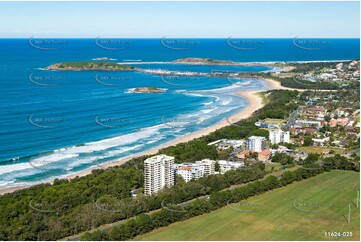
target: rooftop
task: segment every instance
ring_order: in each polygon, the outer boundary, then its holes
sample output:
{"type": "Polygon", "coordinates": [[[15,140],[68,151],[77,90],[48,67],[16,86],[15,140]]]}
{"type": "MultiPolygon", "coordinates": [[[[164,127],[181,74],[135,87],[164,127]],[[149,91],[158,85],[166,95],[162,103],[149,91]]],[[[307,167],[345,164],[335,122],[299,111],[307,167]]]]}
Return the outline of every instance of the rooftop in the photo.
{"type": "Polygon", "coordinates": [[[268,156],[272,153],[271,150],[265,150],[258,152],[259,155],[263,155],[268,156]]]}

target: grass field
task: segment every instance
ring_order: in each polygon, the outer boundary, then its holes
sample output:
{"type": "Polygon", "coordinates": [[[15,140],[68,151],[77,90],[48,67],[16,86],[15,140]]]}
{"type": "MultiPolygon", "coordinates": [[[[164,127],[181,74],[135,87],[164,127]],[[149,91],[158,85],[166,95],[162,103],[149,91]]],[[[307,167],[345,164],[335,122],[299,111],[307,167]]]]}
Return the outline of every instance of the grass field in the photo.
{"type": "Polygon", "coordinates": [[[275,171],[278,170],[282,170],[283,165],[282,165],[279,163],[273,162],[275,163],[267,163],[265,169],[267,171],[271,171],[272,167],[275,171]]]}
{"type": "Polygon", "coordinates": [[[264,121],[263,119],[264,123],[281,123],[279,124],[284,123],[285,123],[285,120],[283,119],[276,119],[266,118],[264,121]]]}
{"type": "Polygon", "coordinates": [[[339,148],[334,148],[322,147],[310,146],[307,146],[303,147],[299,147],[298,150],[303,151],[307,153],[327,153],[331,150],[333,150],[336,154],[340,154],[345,153],[345,149],[339,148]]]}
{"type": "Polygon", "coordinates": [[[359,190],[359,173],[348,171],[331,171],[317,176],[249,199],[238,204],[233,204],[208,214],[200,216],[162,228],[153,231],[147,234],[136,237],[134,240],[356,240],[360,238],[359,228],[360,224],[359,210],[356,206],[357,191],[359,190]],[[352,232],[352,237],[334,237],[326,236],[324,232],[352,232]],[[347,222],[349,204],[351,204],[351,223],[347,222]]]}

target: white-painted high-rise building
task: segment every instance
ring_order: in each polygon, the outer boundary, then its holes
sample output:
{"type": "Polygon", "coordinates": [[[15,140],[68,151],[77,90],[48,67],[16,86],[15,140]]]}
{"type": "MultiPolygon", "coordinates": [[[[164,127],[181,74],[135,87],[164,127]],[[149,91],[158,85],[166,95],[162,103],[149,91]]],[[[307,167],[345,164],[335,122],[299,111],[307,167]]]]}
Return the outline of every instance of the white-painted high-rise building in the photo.
{"type": "Polygon", "coordinates": [[[271,144],[277,144],[282,142],[287,143],[291,142],[290,141],[290,132],[288,131],[284,131],[280,129],[274,129],[269,131],[269,138],[271,142],[271,144]]]}
{"type": "Polygon", "coordinates": [[[144,175],[145,179],[144,186],[144,192],[146,195],[150,195],[159,191],[165,187],[170,187],[174,185],[174,157],[169,156],[163,155],[152,156],[154,157],[149,158],[144,161],[144,175]]]}
{"type": "Polygon", "coordinates": [[[253,151],[259,152],[265,149],[266,149],[267,144],[266,142],[266,138],[261,136],[252,136],[247,139],[247,149],[253,151]]]}
{"type": "Polygon", "coordinates": [[[204,167],[204,176],[206,176],[211,175],[215,173],[215,161],[213,160],[208,159],[204,159],[200,161],[196,161],[196,164],[200,165],[204,167]]]}

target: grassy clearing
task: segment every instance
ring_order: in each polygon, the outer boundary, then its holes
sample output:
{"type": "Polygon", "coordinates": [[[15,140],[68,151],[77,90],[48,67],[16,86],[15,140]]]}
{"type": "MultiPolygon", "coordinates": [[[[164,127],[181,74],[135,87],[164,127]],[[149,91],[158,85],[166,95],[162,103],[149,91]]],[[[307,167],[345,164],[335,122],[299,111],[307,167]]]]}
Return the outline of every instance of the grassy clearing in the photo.
{"type": "Polygon", "coordinates": [[[282,119],[274,119],[268,118],[263,121],[266,123],[283,123],[286,121],[282,119]]]}
{"type": "Polygon", "coordinates": [[[358,240],[360,236],[359,229],[360,224],[359,209],[355,206],[357,193],[359,189],[359,173],[348,171],[331,171],[317,176],[249,199],[238,204],[233,204],[208,214],[203,215],[156,230],[144,235],[136,237],[135,240],[358,240]],[[333,237],[325,236],[325,232],[352,232],[352,237],[333,237]],[[351,223],[347,222],[348,207],[351,203],[351,223]]]}
{"type": "MultiPolygon", "coordinates": [[[[267,171],[271,171],[272,167],[274,171],[276,171],[283,170],[283,166],[279,163],[267,163],[265,169],[267,171]]],[[[274,175],[273,173],[272,175],[274,175]]]]}
{"type": "Polygon", "coordinates": [[[256,94],[262,98],[262,104],[265,105],[269,103],[269,101],[270,101],[266,92],[259,92],[256,94]]]}
{"type": "Polygon", "coordinates": [[[303,151],[307,153],[327,153],[332,150],[337,154],[340,154],[345,153],[345,149],[339,148],[335,148],[321,147],[311,146],[307,146],[305,147],[299,147],[298,150],[303,151]]]}

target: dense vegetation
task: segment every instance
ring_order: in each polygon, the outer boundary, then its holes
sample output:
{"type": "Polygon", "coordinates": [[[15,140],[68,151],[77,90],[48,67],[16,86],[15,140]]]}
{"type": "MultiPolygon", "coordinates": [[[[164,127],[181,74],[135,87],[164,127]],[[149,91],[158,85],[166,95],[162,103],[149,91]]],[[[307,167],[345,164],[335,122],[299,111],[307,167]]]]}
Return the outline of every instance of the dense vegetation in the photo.
{"type": "MultiPolygon", "coordinates": [[[[296,67],[296,71],[299,72],[305,73],[311,71],[320,71],[325,68],[329,69],[331,68],[335,68],[335,67],[337,63],[333,62],[310,62],[300,63],[294,62],[296,63],[288,63],[288,65],[295,67],[296,67]]],[[[349,61],[350,62],[345,62],[345,64],[349,64],[351,62],[349,61]]]]}
{"type": "Polygon", "coordinates": [[[171,62],[178,63],[194,63],[211,64],[220,64],[225,65],[230,64],[234,64],[236,63],[231,61],[225,60],[221,60],[209,58],[181,58],[173,61],[171,62]]]}
{"type": "MultiPolygon", "coordinates": [[[[55,180],[54,185],[44,184],[0,196],[0,240],[55,240],[97,227],[104,224],[132,217],[138,214],[159,209],[163,200],[175,203],[187,201],[196,197],[220,191],[234,184],[240,184],[258,179],[264,176],[262,169],[258,169],[231,171],[223,175],[211,176],[185,184],[180,183],[176,186],[161,193],[156,196],[145,197],[140,195],[135,199],[130,196],[131,190],[143,188],[143,162],[148,156],[135,158],[123,165],[110,168],[105,170],[99,169],[93,170],[91,174],[85,177],[68,180],[55,180]],[[104,212],[104,210],[116,210],[117,212],[104,212]]],[[[221,154],[217,152],[215,147],[206,144],[221,138],[244,138],[251,135],[268,135],[267,131],[258,128],[253,123],[259,119],[268,118],[283,118],[298,107],[294,100],[299,96],[297,91],[270,91],[266,93],[270,102],[255,113],[253,117],[221,129],[201,138],[161,150],[160,152],[175,156],[177,162],[193,161],[205,158],[218,159],[223,159],[221,154]]]]}
{"type": "Polygon", "coordinates": [[[164,202],[175,204],[187,201],[213,192],[222,190],[232,185],[240,184],[259,179],[265,175],[264,164],[253,166],[253,169],[228,171],[225,175],[213,175],[187,183],[181,183],[156,195],[150,196],[140,196],[136,198],[130,198],[126,188],[137,181],[134,168],[121,169],[121,171],[113,172],[113,176],[107,172],[98,171],[97,176],[92,176],[93,179],[81,179],[77,182],[57,182],[57,185],[30,189],[20,198],[15,194],[4,195],[0,201],[0,205],[2,209],[0,239],[5,240],[53,240],[94,228],[106,223],[110,223],[135,216],[140,213],[148,212],[161,208],[164,202]]]}
{"type": "Polygon", "coordinates": [[[353,168],[351,164],[347,166],[341,165],[335,160],[330,160],[325,167],[314,165],[292,171],[284,172],[280,178],[273,176],[269,176],[263,180],[259,180],[231,190],[218,191],[211,194],[208,200],[202,199],[197,199],[186,206],[178,206],[174,205],[171,210],[169,208],[150,214],[142,214],[119,225],[104,231],[98,231],[91,233],[86,233],[80,238],[83,240],[126,240],[134,238],[134,237],[151,231],[156,228],[163,227],[175,222],[186,220],[193,217],[210,212],[233,203],[239,202],[253,196],[258,195],[270,190],[285,186],[294,182],[309,178],[325,171],[329,171],[333,167],[337,167],[336,169],[352,170],[353,168]]]}
{"type": "Polygon", "coordinates": [[[74,71],[91,70],[94,71],[126,71],[135,70],[135,68],[131,66],[118,64],[117,63],[109,62],[65,62],[61,63],[58,63],[51,65],[45,69],[49,70],[53,70],[74,71]]]}
{"type": "Polygon", "coordinates": [[[282,86],[293,88],[302,89],[307,89],[326,90],[335,90],[339,88],[338,84],[334,82],[325,81],[317,82],[313,82],[301,79],[299,79],[296,77],[289,77],[281,78],[271,77],[276,80],[280,81],[282,86]]]}
{"type": "Polygon", "coordinates": [[[95,170],[92,175],[69,182],[65,180],[57,180],[53,186],[47,185],[41,185],[11,194],[4,195],[0,200],[0,207],[2,208],[0,234],[2,240],[49,240],[63,237],[96,227],[100,225],[132,217],[140,213],[159,209],[163,200],[173,203],[183,202],[214,191],[218,191],[233,185],[262,178],[264,173],[261,169],[245,170],[231,171],[222,176],[210,176],[196,181],[178,185],[155,196],[146,197],[142,196],[136,199],[129,198],[129,193],[132,183],[143,182],[134,172],[140,173],[141,169],[137,169],[130,164],[118,169],[111,169],[112,171],[95,170]],[[51,212],[42,212],[35,209],[46,211],[51,212]]]}

